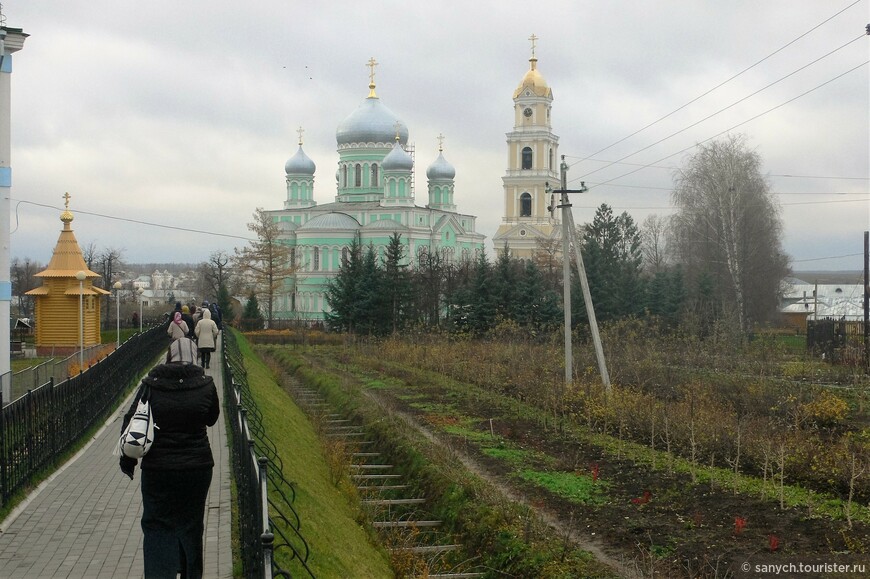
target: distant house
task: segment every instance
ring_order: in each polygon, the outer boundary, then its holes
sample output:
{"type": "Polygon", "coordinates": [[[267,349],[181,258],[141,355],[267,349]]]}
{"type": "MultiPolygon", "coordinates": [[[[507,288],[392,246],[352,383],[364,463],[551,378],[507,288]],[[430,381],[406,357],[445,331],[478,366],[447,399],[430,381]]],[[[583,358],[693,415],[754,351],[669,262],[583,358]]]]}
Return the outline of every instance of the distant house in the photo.
{"type": "Polygon", "coordinates": [[[802,333],[806,331],[807,320],[830,318],[838,320],[863,320],[863,306],[864,286],[860,283],[846,284],[829,283],[819,284],[809,283],[797,278],[788,278],[784,279],[783,295],[779,311],[785,324],[802,333]]]}

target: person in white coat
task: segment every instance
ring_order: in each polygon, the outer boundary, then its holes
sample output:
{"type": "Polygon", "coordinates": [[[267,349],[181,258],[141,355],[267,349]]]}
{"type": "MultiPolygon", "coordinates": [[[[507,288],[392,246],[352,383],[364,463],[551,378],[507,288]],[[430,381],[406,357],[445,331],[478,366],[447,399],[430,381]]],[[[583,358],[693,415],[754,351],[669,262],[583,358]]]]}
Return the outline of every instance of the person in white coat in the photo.
{"type": "Polygon", "coordinates": [[[217,338],[219,331],[215,323],[211,318],[211,312],[207,309],[203,309],[202,318],[196,325],[194,330],[197,340],[200,355],[202,359],[202,366],[209,369],[210,357],[211,352],[215,351],[217,338]]]}

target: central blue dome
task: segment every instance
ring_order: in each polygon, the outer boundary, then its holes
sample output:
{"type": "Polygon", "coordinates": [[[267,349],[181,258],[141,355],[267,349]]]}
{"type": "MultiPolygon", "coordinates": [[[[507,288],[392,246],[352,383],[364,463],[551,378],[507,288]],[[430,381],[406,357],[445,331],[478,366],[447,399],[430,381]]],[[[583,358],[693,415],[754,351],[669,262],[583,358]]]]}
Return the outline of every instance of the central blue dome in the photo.
{"type": "Polygon", "coordinates": [[[395,140],[397,132],[397,122],[400,143],[407,144],[408,138],[408,130],[406,125],[388,108],[376,97],[369,97],[350,115],[339,125],[336,134],[337,145],[344,145],[358,143],[391,143],[395,140]]]}

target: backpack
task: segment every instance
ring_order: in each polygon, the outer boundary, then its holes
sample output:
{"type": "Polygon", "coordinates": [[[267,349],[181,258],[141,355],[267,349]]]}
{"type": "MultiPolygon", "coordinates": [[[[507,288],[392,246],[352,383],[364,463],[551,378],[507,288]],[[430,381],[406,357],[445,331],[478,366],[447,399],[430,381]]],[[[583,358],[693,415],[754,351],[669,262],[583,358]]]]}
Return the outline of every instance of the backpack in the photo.
{"type": "Polygon", "coordinates": [[[134,459],[140,459],[145,456],[150,449],[154,439],[154,431],[157,426],[154,422],[150,405],[150,391],[148,387],[143,385],[140,391],[139,401],[135,412],[120,435],[116,453],[134,459]]]}

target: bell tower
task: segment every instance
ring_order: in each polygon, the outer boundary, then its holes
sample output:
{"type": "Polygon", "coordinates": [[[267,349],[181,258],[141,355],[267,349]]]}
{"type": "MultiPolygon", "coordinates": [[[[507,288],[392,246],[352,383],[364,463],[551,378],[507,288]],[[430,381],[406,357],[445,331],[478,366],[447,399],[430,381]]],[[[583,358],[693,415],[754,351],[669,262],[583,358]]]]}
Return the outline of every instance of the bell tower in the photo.
{"type": "Polygon", "coordinates": [[[558,212],[551,213],[548,209],[551,203],[550,197],[546,192],[547,181],[552,186],[559,184],[558,137],[552,132],[551,113],[553,97],[552,91],[537,68],[536,45],[538,37],[533,34],[529,39],[531,43],[530,68],[513,94],[514,108],[514,126],[512,131],[506,134],[508,149],[507,171],[503,178],[504,198],[503,222],[493,238],[494,248],[498,256],[503,252],[506,244],[513,257],[528,259],[533,257],[539,239],[552,240],[560,234],[558,212]]]}

